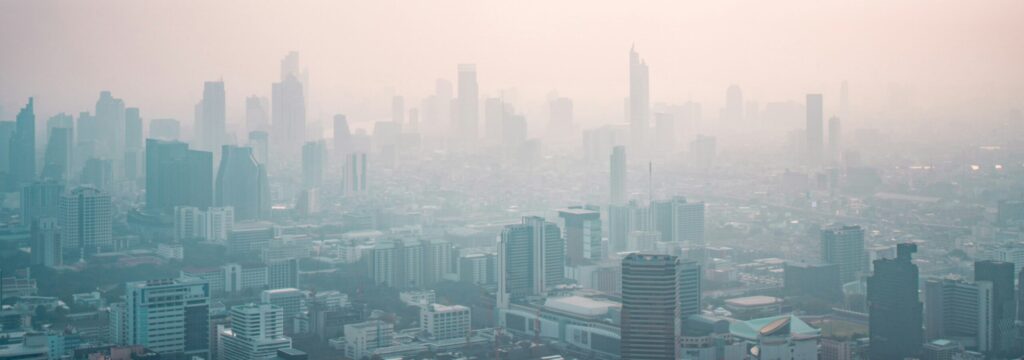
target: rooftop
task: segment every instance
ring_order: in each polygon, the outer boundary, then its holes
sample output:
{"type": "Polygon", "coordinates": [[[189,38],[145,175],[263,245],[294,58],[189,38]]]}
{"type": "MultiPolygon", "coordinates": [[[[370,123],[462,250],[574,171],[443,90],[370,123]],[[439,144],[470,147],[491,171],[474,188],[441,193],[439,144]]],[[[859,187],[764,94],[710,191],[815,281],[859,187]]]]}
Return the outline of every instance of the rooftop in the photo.
{"type": "Polygon", "coordinates": [[[772,305],[777,304],[782,302],[782,300],[775,297],[758,295],[760,296],[754,296],[735,298],[725,300],[725,304],[737,307],[750,307],[772,305]]]}
{"type": "Polygon", "coordinates": [[[621,304],[614,302],[605,300],[601,300],[580,296],[569,296],[565,297],[548,298],[545,302],[544,306],[550,309],[577,315],[591,317],[603,315],[607,313],[612,308],[621,308],[621,304]]]}

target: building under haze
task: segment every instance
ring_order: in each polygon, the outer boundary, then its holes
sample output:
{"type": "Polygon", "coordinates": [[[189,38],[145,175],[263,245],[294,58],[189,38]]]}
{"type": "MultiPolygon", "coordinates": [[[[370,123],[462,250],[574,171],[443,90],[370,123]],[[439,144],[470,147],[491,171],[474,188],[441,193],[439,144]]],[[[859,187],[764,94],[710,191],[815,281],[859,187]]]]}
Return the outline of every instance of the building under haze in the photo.
{"type": "Polygon", "coordinates": [[[917,356],[923,343],[923,325],[922,312],[923,306],[919,298],[919,271],[917,265],[912,263],[912,254],[917,251],[917,245],[909,243],[898,244],[896,259],[880,259],[874,261],[874,274],[867,279],[867,301],[869,314],[870,354],[871,359],[899,359],[917,356]]]}
{"type": "Polygon", "coordinates": [[[227,141],[226,128],[226,113],[225,86],[223,81],[208,81],[204,83],[203,98],[200,104],[201,109],[194,128],[195,133],[194,140],[196,148],[206,151],[215,152],[227,141]]]}
{"type": "Polygon", "coordinates": [[[36,141],[35,130],[36,126],[34,108],[34,98],[29,98],[27,105],[18,112],[15,127],[13,133],[9,139],[9,167],[10,182],[16,190],[23,185],[28,184],[34,181],[36,177],[36,152],[35,145],[36,141]]]}
{"type": "Polygon", "coordinates": [[[36,221],[43,218],[57,218],[59,215],[59,209],[61,198],[66,188],[62,182],[52,181],[36,181],[22,187],[20,193],[21,219],[22,223],[25,227],[29,227],[36,221]]]}
{"type": "Polygon", "coordinates": [[[245,304],[231,307],[230,314],[230,328],[218,331],[218,360],[227,360],[273,359],[279,349],[287,349],[292,347],[291,339],[284,335],[284,326],[285,322],[284,311],[281,307],[270,304],[245,304]]]}
{"type": "Polygon", "coordinates": [[[213,198],[212,153],[202,151],[190,150],[188,144],[182,142],[147,139],[146,144],[146,207],[151,210],[170,214],[176,206],[192,206],[205,209],[213,204],[213,198]]]}
{"type": "Polygon", "coordinates": [[[367,153],[354,152],[346,155],[343,172],[342,193],[345,196],[354,196],[366,193],[367,189],[367,153]]]}
{"type": "Polygon", "coordinates": [[[622,261],[621,359],[671,359],[676,358],[683,322],[686,317],[700,313],[701,305],[701,275],[700,266],[692,262],[681,262],[676,256],[634,253],[626,256],[622,261]]]}
{"type": "Polygon", "coordinates": [[[1016,319],[1016,304],[1014,292],[1015,276],[1013,263],[998,261],[977,261],[974,265],[974,276],[975,282],[990,282],[992,287],[992,305],[991,309],[992,319],[990,331],[992,336],[992,352],[995,356],[1004,357],[1014,356],[1017,349],[1018,334],[1015,323],[1016,319]]]}
{"type": "Polygon", "coordinates": [[[993,292],[992,283],[987,281],[968,282],[958,278],[946,278],[944,279],[930,279],[925,282],[924,324],[926,340],[948,339],[960,341],[968,348],[978,351],[991,352],[994,339],[993,292]]]}
{"type": "Polygon", "coordinates": [[[600,261],[603,257],[601,216],[597,207],[589,206],[585,207],[572,207],[557,211],[564,222],[564,234],[566,249],[566,261],[568,265],[580,265],[590,261],[600,261]]]}
{"type": "Polygon", "coordinates": [[[62,236],[60,227],[56,218],[45,218],[32,223],[31,229],[31,264],[54,268],[63,265],[63,251],[61,238],[62,236]]]}
{"type": "Polygon", "coordinates": [[[823,159],[824,154],[823,141],[824,132],[823,113],[823,99],[821,94],[807,94],[806,99],[806,124],[805,128],[806,134],[806,157],[809,164],[815,166],[820,165],[823,159]]]}
{"type": "Polygon", "coordinates": [[[478,136],[479,132],[478,128],[479,124],[479,90],[477,80],[476,64],[458,64],[458,95],[456,99],[457,109],[457,120],[454,127],[456,136],[468,142],[474,141],[478,136]]]}
{"type": "Polygon", "coordinates": [[[124,331],[119,331],[127,336],[122,345],[142,345],[158,353],[166,355],[179,354],[190,356],[208,357],[210,348],[208,332],[209,326],[209,317],[210,291],[208,282],[202,280],[189,278],[129,282],[125,284],[125,313],[124,331]]]}
{"type": "Polygon", "coordinates": [[[304,93],[304,85],[294,76],[290,74],[272,85],[272,123],[273,135],[272,148],[275,158],[290,159],[298,159],[298,155],[306,137],[306,101],[304,93]]]}
{"type": "Polygon", "coordinates": [[[610,156],[610,178],[609,182],[610,194],[610,205],[625,205],[628,199],[627,192],[627,167],[626,148],[623,146],[615,146],[610,156]]]}
{"type": "Polygon", "coordinates": [[[855,281],[866,272],[867,254],[864,245],[864,230],[859,226],[849,226],[839,224],[821,229],[821,261],[826,264],[835,264],[839,266],[840,280],[844,283],[855,281]]]}
{"type": "Polygon", "coordinates": [[[564,282],[565,250],[560,230],[556,224],[546,221],[540,217],[524,217],[521,224],[506,225],[501,234],[498,245],[498,307],[506,307],[513,301],[529,296],[542,296],[552,287],[564,282]]]}
{"type": "Polygon", "coordinates": [[[642,155],[646,153],[645,149],[649,146],[647,136],[650,126],[650,101],[649,70],[646,63],[635,50],[632,46],[630,49],[629,77],[628,120],[630,124],[631,142],[630,144],[635,153],[642,155]]]}
{"type": "Polygon", "coordinates": [[[65,256],[76,259],[82,259],[87,255],[96,253],[113,245],[112,225],[113,211],[111,196],[97,189],[89,187],[79,187],[62,196],[59,211],[59,223],[62,233],[61,243],[65,256]]]}
{"type": "Polygon", "coordinates": [[[311,141],[304,144],[302,150],[302,161],[303,187],[307,189],[314,188],[318,188],[322,186],[324,174],[324,166],[326,162],[326,147],[324,141],[311,141]]]}
{"type": "Polygon", "coordinates": [[[250,147],[239,147],[225,144],[222,148],[222,154],[215,187],[215,205],[222,207],[230,206],[234,208],[235,218],[240,221],[269,218],[270,206],[269,186],[266,172],[262,165],[257,162],[250,147]]]}

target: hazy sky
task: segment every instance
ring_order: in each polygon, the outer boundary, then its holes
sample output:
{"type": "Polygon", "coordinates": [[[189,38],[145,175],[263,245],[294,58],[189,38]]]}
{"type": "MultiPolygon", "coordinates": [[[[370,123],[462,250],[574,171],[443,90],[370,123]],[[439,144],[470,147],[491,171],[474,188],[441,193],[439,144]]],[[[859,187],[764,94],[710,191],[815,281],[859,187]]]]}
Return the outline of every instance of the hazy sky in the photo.
{"type": "Polygon", "coordinates": [[[141,107],[144,118],[175,117],[190,126],[193,106],[201,97],[203,80],[225,79],[229,122],[242,121],[245,95],[270,96],[270,83],[278,79],[280,59],[290,50],[298,50],[311,74],[313,117],[324,118],[340,110],[356,117],[357,122],[387,115],[390,94],[407,95],[406,104],[416,104],[433,88],[435,78],[455,79],[457,63],[477,63],[482,95],[515,87],[525,108],[536,107],[551,90],[576,99],[577,117],[591,123],[621,121],[627,88],[628,49],[633,42],[651,67],[652,101],[700,101],[706,103],[705,114],[716,114],[729,83],[740,84],[746,98],[762,101],[801,100],[805,92],[825,92],[827,104],[833,104],[840,80],[849,79],[854,100],[865,105],[883,100],[889,83],[913,87],[915,99],[924,103],[961,104],[986,98],[999,105],[1020,106],[1024,93],[1024,1],[704,1],[516,1],[414,0],[406,1],[0,1],[0,116],[11,118],[27,96],[36,96],[40,115],[92,110],[99,91],[107,88],[131,106],[141,107]]]}

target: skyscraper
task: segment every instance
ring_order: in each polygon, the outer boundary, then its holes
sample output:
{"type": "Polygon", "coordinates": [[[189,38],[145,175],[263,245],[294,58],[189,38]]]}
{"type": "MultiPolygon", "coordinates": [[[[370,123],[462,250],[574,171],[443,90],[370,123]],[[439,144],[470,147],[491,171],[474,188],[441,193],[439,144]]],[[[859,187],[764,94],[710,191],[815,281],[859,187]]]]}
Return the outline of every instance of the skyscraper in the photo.
{"type": "Polygon", "coordinates": [[[175,206],[192,206],[204,209],[213,204],[213,175],[212,154],[209,152],[190,150],[188,144],[180,142],[146,139],[146,208],[171,214],[175,206]]]}
{"type": "Polygon", "coordinates": [[[340,164],[344,164],[347,158],[347,155],[353,150],[352,143],[351,134],[346,116],[341,114],[336,114],[333,119],[334,129],[333,127],[334,139],[334,152],[336,161],[340,164]]]}
{"type": "Polygon", "coordinates": [[[274,135],[273,148],[275,158],[290,159],[297,159],[306,135],[306,111],[303,84],[295,76],[289,75],[279,82],[272,85],[272,126],[274,135]]]}
{"type": "Polygon", "coordinates": [[[1014,269],[1014,264],[1010,262],[992,261],[976,261],[975,266],[975,282],[991,282],[993,303],[991,308],[993,319],[991,331],[993,337],[992,350],[997,356],[1006,357],[1013,356],[1017,336],[1015,327],[1016,315],[1016,307],[1014,291],[1015,278],[1014,269]]]}
{"type": "Polygon", "coordinates": [[[125,108],[125,145],[123,157],[124,165],[123,163],[124,174],[126,179],[133,180],[141,175],[143,140],[143,125],[141,116],[138,108],[125,108]]]}
{"type": "Polygon", "coordinates": [[[845,283],[857,280],[860,275],[865,273],[867,261],[866,252],[864,246],[864,230],[859,226],[849,226],[838,224],[821,229],[821,261],[826,264],[838,264],[840,272],[840,280],[845,283]]]}
{"type": "Polygon", "coordinates": [[[805,129],[806,133],[806,154],[808,163],[812,165],[820,165],[823,154],[823,100],[821,94],[806,94],[806,125],[805,129]]]}
{"type": "Polygon", "coordinates": [[[269,304],[246,304],[233,306],[230,311],[231,327],[219,333],[219,360],[228,360],[272,359],[279,349],[286,349],[291,348],[291,339],[284,335],[284,311],[281,307],[269,304]]]}
{"type": "Polygon", "coordinates": [[[208,282],[193,278],[169,279],[129,282],[125,284],[126,318],[125,345],[142,345],[160,354],[183,354],[187,356],[200,356],[208,359],[210,346],[208,333],[209,319],[210,288],[208,282]]]}
{"type": "Polygon", "coordinates": [[[625,146],[615,146],[610,157],[610,204],[615,205],[624,205],[627,200],[627,174],[626,151],[625,146]]]}
{"type": "Polygon", "coordinates": [[[222,148],[222,154],[217,176],[215,190],[215,206],[230,206],[234,208],[235,218],[239,220],[245,220],[264,219],[268,217],[270,209],[269,186],[265,169],[256,160],[250,147],[240,147],[225,144],[222,148]]]}
{"type": "Polygon", "coordinates": [[[660,233],[662,241],[671,242],[687,243],[693,245],[704,245],[704,218],[705,204],[701,202],[687,202],[686,197],[677,196],[668,200],[656,201],[651,204],[652,228],[660,233]]]}
{"type": "Polygon", "coordinates": [[[34,102],[34,98],[29,98],[27,105],[18,112],[16,120],[16,126],[10,140],[9,162],[10,166],[10,183],[16,188],[20,188],[22,185],[30,183],[36,178],[35,149],[35,123],[34,102]]]}
{"type": "Polygon", "coordinates": [[[206,81],[204,85],[203,97],[200,110],[201,114],[196,125],[195,131],[196,147],[201,150],[214,152],[226,141],[226,112],[225,87],[223,81],[206,81]]]}
{"type": "Polygon", "coordinates": [[[993,333],[994,324],[993,307],[994,302],[993,295],[992,283],[988,281],[969,282],[953,278],[945,279],[931,279],[925,282],[925,324],[927,340],[946,339],[972,339],[968,342],[974,350],[986,352],[991,351],[994,338],[993,333]]]}
{"type": "Polygon", "coordinates": [[[912,254],[917,251],[915,243],[905,243],[897,245],[897,257],[893,259],[880,259],[874,261],[874,274],[867,279],[867,300],[869,312],[870,359],[899,359],[916,356],[919,352],[923,343],[922,316],[922,304],[918,296],[919,282],[918,266],[912,263],[912,254]]]}
{"type": "Polygon", "coordinates": [[[464,140],[471,142],[477,138],[478,134],[479,100],[476,68],[475,64],[458,64],[458,95],[456,100],[458,121],[456,128],[458,137],[464,140]]]}
{"type": "Polygon", "coordinates": [[[565,231],[564,235],[566,246],[566,260],[568,265],[577,265],[584,264],[587,260],[596,261],[603,259],[602,236],[600,213],[596,207],[590,206],[586,207],[574,207],[558,210],[559,216],[563,219],[565,231]]]}
{"type": "Polygon", "coordinates": [[[302,155],[303,185],[307,189],[321,187],[323,180],[326,149],[323,141],[313,141],[303,144],[302,155]]]}
{"type": "MultiPolygon", "coordinates": [[[[11,169],[12,151],[11,144],[12,137],[16,130],[16,121],[0,121],[0,172],[7,174],[9,174],[11,169]]],[[[0,184],[5,190],[10,190],[5,188],[12,184],[6,184],[0,184]]]]}
{"type": "Polygon", "coordinates": [[[367,191],[367,154],[356,152],[347,155],[343,171],[342,195],[346,196],[352,196],[362,194],[367,191]]]}
{"type": "Polygon", "coordinates": [[[94,188],[86,187],[79,187],[62,196],[59,211],[59,223],[62,233],[62,245],[65,255],[70,257],[81,258],[88,254],[96,253],[101,249],[110,247],[113,243],[112,238],[112,205],[110,196],[94,188]]]}
{"type": "Polygon", "coordinates": [[[61,232],[56,218],[44,218],[32,223],[31,230],[32,243],[31,248],[31,263],[34,265],[40,265],[48,267],[57,267],[63,265],[63,257],[61,239],[61,232]]]}
{"type": "MultiPolygon", "coordinates": [[[[112,160],[118,159],[122,159],[125,146],[125,105],[123,100],[118,98],[114,98],[109,91],[102,91],[99,98],[96,103],[95,113],[96,129],[96,150],[95,157],[112,160]]],[[[116,165],[120,166],[120,162],[116,165]]]]}
{"type": "Polygon", "coordinates": [[[828,132],[829,136],[828,141],[828,154],[829,162],[834,164],[841,160],[841,153],[842,149],[841,144],[842,131],[840,118],[834,116],[829,119],[829,125],[828,132]]]}
{"type": "Polygon", "coordinates": [[[21,188],[21,199],[20,204],[22,212],[22,222],[25,227],[29,227],[36,221],[45,218],[57,218],[59,215],[59,208],[61,200],[65,187],[62,182],[52,181],[36,181],[21,188]]]}
{"type": "Polygon", "coordinates": [[[649,71],[646,62],[639,55],[632,46],[630,52],[629,83],[629,119],[631,134],[631,148],[640,154],[644,154],[647,144],[647,133],[649,132],[650,110],[649,87],[649,71]]]}
{"type": "Polygon", "coordinates": [[[248,146],[252,148],[254,156],[261,165],[269,172],[269,134],[265,131],[253,131],[248,134],[248,146]]]}
{"type": "Polygon", "coordinates": [[[267,99],[256,95],[252,95],[246,98],[246,126],[249,132],[256,131],[268,131],[270,124],[270,116],[269,116],[267,99]]]}
{"type": "Polygon", "coordinates": [[[700,267],[693,262],[683,263],[675,256],[632,253],[626,256],[622,262],[622,309],[620,330],[621,336],[621,358],[626,359],[675,359],[684,317],[700,312],[700,267]]]}
{"type": "Polygon", "coordinates": [[[44,155],[43,169],[40,178],[62,182],[68,181],[72,175],[73,155],[73,132],[71,128],[55,127],[50,130],[47,144],[44,155]]]}
{"type": "Polygon", "coordinates": [[[498,272],[499,278],[498,307],[507,307],[512,300],[528,296],[544,295],[550,287],[560,284],[564,279],[565,252],[560,230],[554,223],[548,222],[540,217],[524,217],[521,224],[507,225],[502,231],[498,245],[498,272]]]}

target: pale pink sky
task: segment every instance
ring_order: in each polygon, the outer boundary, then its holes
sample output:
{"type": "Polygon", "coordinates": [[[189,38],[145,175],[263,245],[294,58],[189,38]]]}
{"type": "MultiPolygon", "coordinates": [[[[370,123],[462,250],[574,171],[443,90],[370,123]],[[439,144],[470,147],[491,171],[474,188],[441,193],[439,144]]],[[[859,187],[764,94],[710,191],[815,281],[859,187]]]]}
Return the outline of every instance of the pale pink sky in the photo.
{"type": "Polygon", "coordinates": [[[879,1],[572,1],[413,0],[401,1],[0,1],[0,115],[9,119],[28,96],[36,96],[40,115],[91,110],[100,90],[110,90],[129,105],[141,107],[144,118],[173,117],[191,125],[192,108],[201,96],[203,80],[225,79],[230,123],[242,120],[245,95],[269,96],[270,83],[277,80],[280,60],[289,50],[298,50],[312,77],[313,117],[325,119],[336,111],[357,114],[357,121],[386,116],[391,93],[407,95],[407,104],[417,105],[439,76],[454,81],[457,63],[477,63],[482,95],[495,94],[501,89],[516,88],[525,107],[537,106],[551,90],[576,99],[577,116],[587,123],[621,121],[623,98],[627,93],[628,48],[634,43],[651,68],[652,101],[702,101],[707,115],[716,114],[729,84],[740,84],[746,98],[760,101],[801,100],[806,92],[823,92],[831,105],[841,80],[850,80],[854,102],[867,109],[884,101],[889,83],[914,88],[914,99],[924,105],[969,106],[982,99],[985,105],[1021,108],[1024,97],[1024,1],[1002,0],[972,2],[937,0],[879,1]]]}

